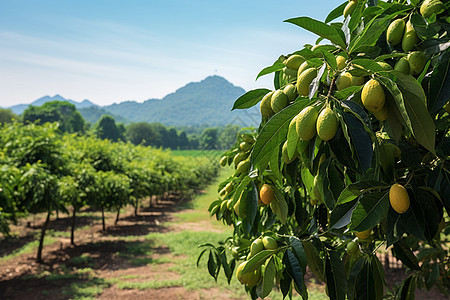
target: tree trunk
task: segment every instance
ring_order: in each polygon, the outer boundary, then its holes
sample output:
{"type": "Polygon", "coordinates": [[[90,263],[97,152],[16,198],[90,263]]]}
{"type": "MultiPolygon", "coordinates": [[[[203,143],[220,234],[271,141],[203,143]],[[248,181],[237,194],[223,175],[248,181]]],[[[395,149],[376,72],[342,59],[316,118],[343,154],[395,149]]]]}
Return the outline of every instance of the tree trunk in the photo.
{"type": "Polygon", "coordinates": [[[134,213],[136,218],[138,215],[138,211],[139,203],[139,199],[136,199],[135,208],[134,213]]]}
{"type": "Polygon", "coordinates": [[[106,231],[105,220],[104,212],[104,208],[102,205],[101,209],[102,213],[102,225],[103,231],[106,231]]]}
{"type": "Polygon", "coordinates": [[[42,256],[42,252],[44,241],[45,233],[49,223],[51,211],[49,211],[45,222],[41,230],[41,234],[39,244],[36,261],[38,263],[43,263],[42,256]]]}
{"type": "Polygon", "coordinates": [[[117,211],[117,213],[115,221],[115,224],[116,226],[119,220],[120,211],[121,207],[119,207],[117,211]]]}
{"type": "Polygon", "coordinates": [[[150,197],[149,202],[149,208],[153,207],[152,206],[152,201],[153,195],[150,195],[149,199],[150,197]]]}
{"type": "Polygon", "coordinates": [[[77,207],[73,206],[73,215],[72,220],[71,237],[71,245],[75,246],[74,239],[74,234],[76,223],[76,208],[77,207]]]}

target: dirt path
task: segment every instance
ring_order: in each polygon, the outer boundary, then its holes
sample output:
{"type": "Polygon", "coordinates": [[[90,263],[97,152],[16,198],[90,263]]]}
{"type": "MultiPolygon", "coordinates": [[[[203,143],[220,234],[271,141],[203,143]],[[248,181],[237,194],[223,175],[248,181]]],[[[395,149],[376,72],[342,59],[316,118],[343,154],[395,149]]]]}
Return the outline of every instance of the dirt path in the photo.
{"type": "MultiPolygon", "coordinates": [[[[143,244],[144,236],[150,233],[162,233],[187,230],[192,231],[206,231],[210,226],[206,226],[205,221],[195,222],[171,223],[177,219],[177,213],[181,211],[176,198],[166,198],[148,208],[149,203],[144,203],[144,208],[140,209],[139,216],[134,216],[133,208],[128,208],[121,216],[118,225],[113,225],[115,213],[108,213],[106,223],[110,224],[105,232],[102,231],[100,213],[86,211],[79,215],[75,239],[77,246],[71,246],[69,236],[51,236],[51,232],[70,232],[71,216],[62,215],[60,219],[51,221],[49,235],[45,238],[52,243],[44,247],[43,256],[45,263],[41,265],[34,262],[36,251],[35,247],[29,252],[6,259],[0,259],[0,299],[72,299],[95,295],[99,299],[237,299],[217,289],[188,291],[182,286],[151,288],[120,288],[115,282],[118,278],[126,279],[127,284],[159,281],[166,282],[176,281],[180,276],[177,272],[171,271],[172,263],[165,263],[137,265],[131,262],[127,254],[131,246],[139,247],[139,243],[143,244]]],[[[36,216],[21,222],[18,226],[12,226],[12,232],[19,234],[16,238],[0,242],[0,256],[6,256],[16,251],[34,240],[43,222],[43,216],[36,216]]],[[[149,262],[160,259],[167,261],[174,259],[166,246],[156,245],[144,250],[152,254],[144,257],[149,262]]]]}

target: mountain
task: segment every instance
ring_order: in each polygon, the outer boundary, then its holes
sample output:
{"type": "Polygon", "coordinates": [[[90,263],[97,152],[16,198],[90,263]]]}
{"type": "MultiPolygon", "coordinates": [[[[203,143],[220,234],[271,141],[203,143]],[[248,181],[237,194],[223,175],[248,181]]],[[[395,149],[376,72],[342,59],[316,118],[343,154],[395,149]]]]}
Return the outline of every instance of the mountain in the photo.
{"type": "Polygon", "coordinates": [[[232,105],[237,98],[245,93],[245,90],[232,84],[222,77],[218,76],[211,76],[199,82],[192,82],[159,100],[157,99],[151,99],[141,103],[129,101],[103,107],[108,111],[112,112],[113,114],[120,115],[134,122],[144,121],[149,123],[154,122],[159,122],[169,126],[174,125],[198,125],[207,124],[211,126],[224,125],[231,123],[243,123],[244,126],[249,125],[255,125],[256,122],[250,120],[248,114],[242,111],[231,111],[232,105]]]}
{"type": "Polygon", "coordinates": [[[9,107],[14,113],[18,114],[22,114],[24,110],[28,108],[29,105],[37,106],[41,106],[46,103],[48,102],[55,101],[65,101],[70,103],[76,106],[77,109],[89,107],[93,106],[97,106],[95,104],[90,101],[86,99],[81,102],[77,102],[73,100],[67,99],[57,94],[52,97],[47,95],[47,96],[42,97],[34,101],[30,104],[21,104],[9,107]]]}
{"type": "Polygon", "coordinates": [[[114,118],[115,121],[119,123],[131,123],[131,121],[124,117],[123,116],[114,114],[108,111],[101,107],[97,106],[89,106],[91,107],[87,107],[79,108],[78,110],[86,121],[92,124],[96,122],[100,119],[102,115],[109,115],[114,118]]]}
{"type": "MultiPolygon", "coordinates": [[[[87,100],[80,103],[66,99],[58,95],[52,97],[46,96],[36,100],[31,104],[37,106],[49,101],[67,101],[75,105],[86,120],[91,123],[95,123],[103,114],[111,115],[118,122],[130,123],[135,122],[159,122],[167,126],[188,125],[203,125],[214,126],[232,124],[244,126],[256,126],[260,118],[259,110],[255,108],[250,110],[239,110],[231,111],[234,101],[246,92],[245,90],[232,84],[222,77],[214,75],[210,76],[199,82],[191,82],[161,99],[150,99],[141,103],[134,101],[127,101],[106,106],[98,106],[87,100]]],[[[21,114],[29,105],[17,105],[10,108],[16,113],[21,114]]]]}

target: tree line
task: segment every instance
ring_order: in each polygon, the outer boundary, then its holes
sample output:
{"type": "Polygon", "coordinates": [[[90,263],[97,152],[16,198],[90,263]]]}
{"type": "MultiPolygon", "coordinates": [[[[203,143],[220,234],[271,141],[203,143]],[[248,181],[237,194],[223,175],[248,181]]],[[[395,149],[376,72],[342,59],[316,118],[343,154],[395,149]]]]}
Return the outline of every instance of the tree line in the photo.
{"type": "Polygon", "coordinates": [[[140,145],[176,149],[200,149],[204,150],[223,149],[228,149],[233,144],[240,126],[231,124],[223,127],[210,127],[206,125],[195,127],[185,126],[178,128],[165,126],[164,124],[158,123],[139,122],[126,125],[116,122],[112,116],[107,115],[103,115],[95,124],[91,124],[85,121],[80,113],[73,104],[62,101],[54,101],[45,103],[41,106],[29,106],[20,117],[6,109],[0,109],[0,122],[11,122],[12,119],[20,120],[25,124],[32,123],[43,124],[49,122],[59,122],[59,130],[64,132],[84,134],[90,133],[102,139],[107,139],[113,141],[128,141],[135,145],[140,145]]]}

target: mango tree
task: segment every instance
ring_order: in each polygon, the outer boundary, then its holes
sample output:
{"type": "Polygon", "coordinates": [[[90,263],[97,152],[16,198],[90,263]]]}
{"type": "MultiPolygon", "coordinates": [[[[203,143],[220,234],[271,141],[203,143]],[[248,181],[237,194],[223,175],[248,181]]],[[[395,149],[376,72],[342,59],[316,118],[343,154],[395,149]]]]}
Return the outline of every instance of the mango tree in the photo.
{"type": "Polygon", "coordinates": [[[211,214],[234,227],[233,236],[217,248],[208,243],[201,255],[209,251],[208,270],[216,279],[222,267],[229,281],[237,264],[236,275],[253,299],[268,296],[276,283],[284,296],[292,297],[293,288],[306,300],[308,294],[304,279],[307,266],[325,286],[330,299],[380,299],[384,298],[413,299],[416,287],[429,289],[435,285],[447,294],[450,290],[450,258],[444,234],[449,234],[450,182],[450,119],[448,113],[450,93],[450,2],[435,0],[387,1],[347,1],[331,11],[324,22],[307,17],[292,18],[284,21],[317,34],[316,45],[308,45],[291,54],[281,56],[270,66],[262,70],[257,77],[274,73],[274,90],[263,88],[250,91],[236,100],[232,109],[247,109],[259,103],[262,119],[257,132],[240,134],[233,148],[225,152],[221,165],[233,164],[236,172],[219,186],[220,198],[209,206],[211,214]],[[407,267],[409,273],[401,285],[395,288],[386,284],[383,268],[376,254],[382,246],[407,267]]]}
{"type": "Polygon", "coordinates": [[[4,128],[1,145],[9,163],[16,166],[21,170],[21,174],[15,196],[20,207],[27,212],[35,214],[44,212],[48,214],[41,229],[41,233],[36,262],[42,262],[42,251],[45,234],[47,228],[53,211],[66,211],[57,191],[58,187],[58,179],[66,173],[65,162],[61,153],[62,151],[59,135],[57,131],[57,125],[49,123],[43,126],[39,126],[35,124],[30,124],[23,127],[16,123],[4,128]]]}

